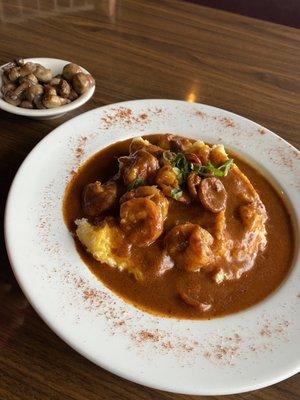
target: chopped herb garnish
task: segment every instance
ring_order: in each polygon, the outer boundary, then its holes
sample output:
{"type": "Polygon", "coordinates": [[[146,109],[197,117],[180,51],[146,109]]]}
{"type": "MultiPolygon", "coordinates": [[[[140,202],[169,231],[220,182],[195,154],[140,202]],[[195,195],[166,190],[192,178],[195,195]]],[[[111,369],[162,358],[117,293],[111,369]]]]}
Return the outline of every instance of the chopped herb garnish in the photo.
{"type": "Polygon", "coordinates": [[[197,174],[200,173],[203,167],[201,165],[197,164],[195,164],[191,163],[190,166],[191,171],[193,171],[197,173],[197,174]]]}
{"type": "Polygon", "coordinates": [[[176,200],[177,200],[183,195],[183,191],[179,188],[175,188],[171,190],[171,197],[176,200]]]}
{"type": "Polygon", "coordinates": [[[190,166],[191,170],[196,172],[199,176],[206,176],[204,177],[210,176],[219,177],[223,177],[227,175],[233,163],[233,159],[228,159],[225,163],[218,167],[215,166],[209,161],[207,165],[203,166],[201,166],[197,164],[191,164],[190,166]]]}
{"type": "Polygon", "coordinates": [[[187,173],[189,169],[189,164],[187,160],[186,159],[185,155],[182,153],[177,153],[175,157],[172,161],[173,166],[176,167],[182,171],[187,173]]]}
{"type": "Polygon", "coordinates": [[[228,176],[227,175],[230,169],[231,168],[234,161],[231,157],[230,159],[229,159],[222,165],[218,168],[219,170],[223,171],[224,175],[224,176],[228,176]]]}
{"type": "Polygon", "coordinates": [[[185,154],[181,153],[176,154],[169,151],[164,151],[163,156],[164,160],[168,162],[172,167],[178,177],[180,184],[184,184],[186,182],[187,176],[190,171],[194,171],[200,176],[206,177],[210,176],[219,177],[217,178],[225,177],[228,173],[233,163],[233,159],[228,159],[225,163],[218,167],[214,166],[210,161],[205,165],[201,165],[188,162],[186,158],[185,154]]]}
{"type": "Polygon", "coordinates": [[[184,154],[182,153],[173,153],[169,151],[164,151],[163,154],[163,159],[173,167],[174,173],[175,171],[181,184],[182,183],[186,181],[187,175],[189,171],[189,164],[184,154]]]}
{"type": "Polygon", "coordinates": [[[182,171],[178,168],[176,167],[174,167],[172,168],[175,173],[176,173],[178,181],[179,181],[179,184],[183,183],[183,179],[184,181],[182,171]]]}
{"type": "Polygon", "coordinates": [[[178,170],[180,171],[180,175],[178,175],[180,178],[180,183],[184,183],[186,180],[187,176],[189,172],[189,164],[184,154],[182,153],[177,153],[171,163],[174,170],[176,167],[176,171],[178,170]]]}
{"type": "Polygon", "coordinates": [[[146,181],[144,179],[138,178],[136,180],[132,182],[128,185],[127,190],[129,191],[136,188],[140,186],[142,186],[146,184],[146,181]]]}
{"type": "Polygon", "coordinates": [[[175,158],[175,154],[169,151],[164,151],[162,154],[164,160],[169,163],[171,164],[173,159],[175,158]]]}

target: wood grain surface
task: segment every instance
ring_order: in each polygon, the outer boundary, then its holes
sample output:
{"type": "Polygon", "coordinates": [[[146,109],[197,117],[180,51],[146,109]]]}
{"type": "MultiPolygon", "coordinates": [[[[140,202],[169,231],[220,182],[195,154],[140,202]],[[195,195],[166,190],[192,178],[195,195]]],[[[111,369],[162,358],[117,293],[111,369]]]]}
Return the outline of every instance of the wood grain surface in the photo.
{"type": "MultiPolygon", "coordinates": [[[[300,32],[295,29],[252,19],[180,1],[112,0],[101,1],[75,0],[0,0],[0,64],[17,55],[32,57],[54,57],[73,61],[87,68],[95,77],[97,84],[94,97],[83,107],[59,119],[44,121],[35,121],[0,111],[0,196],[2,217],[8,190],[14,175],[22,161],[33,147],[56,126],[82,112],[106,104],[131,99],[154,98],[172,98],[201,102],[223,108],[245,116],[271,129],[299,148],[300,32]]],[[[1,235],[0,306],[0,400],[29,400],[158,399],[191,399],[192,396],[176,395],[149,389],[121,379],[94,365],[71,349],[46,326],[25,299],[14,278],[5,252],[4,239],[1,235]]],[[[226,399],[265,400],[298,400],[300,396],[300,374],[274,386],[250,393],[226,397],[226,399]]]]}

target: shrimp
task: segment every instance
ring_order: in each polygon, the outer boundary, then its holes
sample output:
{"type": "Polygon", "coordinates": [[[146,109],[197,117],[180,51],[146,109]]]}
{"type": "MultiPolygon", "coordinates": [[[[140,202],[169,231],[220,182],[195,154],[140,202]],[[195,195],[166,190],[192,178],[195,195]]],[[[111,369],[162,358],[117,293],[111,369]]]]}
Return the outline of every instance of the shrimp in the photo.
{"type": "Polygon", "coordinates": [[[188,155],[192,153],[194,156],[195,154],[204,166],[208,163],[211,149],[209,145],[206,144],[202,141],[197,141],[193,143],[190,146],[185,149],[185,153],[187,158],[189,157],[188,155]]]}
{"type": "Polygon", "coordinates": [[[121,197],[120,202],[121,204],[125,202],[134,198],[147,198],[153,201],[160,208],[162,215],[164,221],[167,216],[169,206],[169,202],[163,194],[157,187],[153,186],[141,186],[137,188],[130,191],[126,193],[121,197]]]}
{"type": "Polygon", "coordinates": [[[159,170],[156,176],[155,181],[157,185],[161,188],[164,194],[170,197],[172,189],[177,188],[179,188],[180,184],[179,183],[179,177],[178,175],[170,165],[166,165],[160,169],[159,170]]]}
{"type": "Polygon", "coordinates": [[[206,230],[195,224],[189,223],[178,225],[171,229],[166,236],[165,240],[167,251],[177,266],[190,272],[198,271],[203,268],[207,268],[214,260],[212,249],[212,245],[214,240],[211,234],[206,230]]]}
{"type": "Polygon", "coordinates": [[[179,151],[183,151],[190,146],[191,146],[191,143],[189,139],[183,137],[170,134],[167,134],[162,137],[158,144],[161,148],[168,150],[179,151]]]}
{"type": "Polygon", "coordinates": [[[142,198],[134,198],[121,204],[120,211],[120,221],[121,227],[127,236],[128,240],[133,244],[139,247],[149,246],[151,244],[160,236],[163,230],[163,219],[160,207],[148,198],[140,197],[142,198]]]}
{"type": "Polygon", "coordinates": [[[85,216],[90,217],[94,217],[99,216],[103,212],[113,207],[117,200],[118,190],[116,182],[112,181],[106,183],[102,185],[100,181],[96,181],[96,182],[88,184],[84,189],[83,193],[82,202],[82,206],[85,216]]]}
{"type": "Polygon", "coordinates": [[[219,145],[213,145],[210,152],[210,160],[214,165],[219,166],[225,163],[228,159],[224,146],[221,144],[217,144],[219,145]]]}
{"type": "Polygon", "coordinates": [[[129,150],[130,153],[133,153],[137,151],[142,149],[156,156],[157,156],[161,155],[164,150],[158,146],[152,144],[147,140],[146,140],[141,137],[136,137],[138,138],[133,138],[130,145],[129,150]]]}
{"type": "Polygon", "coordinates": [[[187,179],[187,186],[190,194],[193,199],[198,199],[198,196],[199,186],[201,182],[201,178],[193,171],[189,173],[187,179]]]}
{"type": "MultiPolygon", "coordinates": [[[[155,182],[163,192],[165,196],[174,198],[173,194],[174,189],[180,191],[180,179],[181,181],[180,175],[176,171],[171,165],[166,165],[158,170],[155,178],[155,182]]],[[[183,193],[179,197],[175,199],[184,203],[189,203],[190,199],[187,193],[183,193]]]]}
{"type": "Polygon", "coordinates": [[[137,179],[148,180],[152,180],[156,172],[159,168],[159,162],[157,158],[145,150],[141,149],[127,157],[120,157],[119,160],[121,170],[121,174],[123,178],[125,185],[132,183],[137,179]]]}

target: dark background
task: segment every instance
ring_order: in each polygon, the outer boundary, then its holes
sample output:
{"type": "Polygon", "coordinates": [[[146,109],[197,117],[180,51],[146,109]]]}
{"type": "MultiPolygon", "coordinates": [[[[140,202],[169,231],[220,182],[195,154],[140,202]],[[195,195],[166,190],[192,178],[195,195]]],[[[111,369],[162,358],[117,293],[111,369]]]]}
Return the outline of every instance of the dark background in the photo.
{"type": "Polygon", "coordinates": [[[188,0],[190,2],[235,13],[272,22],[277,23],[296,28],[300,28],[300,0],[188,0]]]}

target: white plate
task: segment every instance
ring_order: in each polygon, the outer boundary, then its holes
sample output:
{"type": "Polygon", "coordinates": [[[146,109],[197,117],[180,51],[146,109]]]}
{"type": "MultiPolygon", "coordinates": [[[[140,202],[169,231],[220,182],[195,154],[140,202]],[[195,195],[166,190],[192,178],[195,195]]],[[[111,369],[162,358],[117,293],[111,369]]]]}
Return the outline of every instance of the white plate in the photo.
{"type": "Polygon", "coordinates": [[[55,332],[71,346],[93,362],[118,375],[144,385],[173,392],[208,395],[227,394],[253,390],[275,383],[300,371],[300,261],[297,253],[292,271],[278,290],[261,303],[243,312],[210,321],[191,321],[162,318],[143,313],[119,298],[96,279],[81,260],[63,220],[62,201],[66,185],[80,164],[100,149],[116,141],[139,135],[157,132],[182,134],[214,143],[222,142],[229,148],[242,153],[280,187],[288,199],[295,226],[299,226],[300,210],[299,194],[300,188],[299,152],[285,141],[261,126],[237,115],[205,105],[168,100],[145,100],[121,103],[92,110],[61,125],[39,143],[23,163],[13,182],[7,203],[5,223],[6,245],[14,272],[22,289],[38,313],[55,332]]]}
{"type": "MultiPolygon", "coordinates": [[[[92,96],[95,90],[95,85],[90,87],[86,92],[70,103],[60,107],[49,109],[27,109],[15,106],[8,103],[2,99],[3,96],[0,90],[0,109],[14,114],[28,117],[36,119],[50,119],[59,117],[66,113],[75,109],[81,106],[87,102],[92,96]]],[[[54,75],[60,74],[64,66],[70,62],[68,61],[51,58],[27,58],[24,62],[33,62],[38,63],[52,70],[54,75]]],[[[2,76],[3,72],[1,68],[7,64],[0,67],[0,89],[2,86],[2,76]]],[[[87,74],[90,74],[87,70],[81,67],[82,71],[87,74]]]]}

